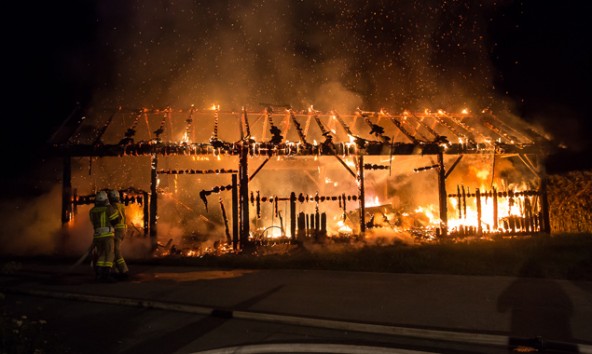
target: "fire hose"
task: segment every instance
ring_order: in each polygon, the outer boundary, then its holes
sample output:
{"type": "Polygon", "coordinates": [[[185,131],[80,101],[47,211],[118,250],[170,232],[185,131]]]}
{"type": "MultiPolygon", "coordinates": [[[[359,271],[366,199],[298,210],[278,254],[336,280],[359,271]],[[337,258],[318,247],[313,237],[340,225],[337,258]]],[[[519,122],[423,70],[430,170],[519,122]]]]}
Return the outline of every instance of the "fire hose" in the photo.
{"type": "Polygon", "coordinates": [[[71,272],[77,267],[84,262],[87,258],[92,252],[94,250],[95,246],[94,239],[93,241],[89,247],[77,261],[69,267],[66,273],[67,274],[71,272]]]}

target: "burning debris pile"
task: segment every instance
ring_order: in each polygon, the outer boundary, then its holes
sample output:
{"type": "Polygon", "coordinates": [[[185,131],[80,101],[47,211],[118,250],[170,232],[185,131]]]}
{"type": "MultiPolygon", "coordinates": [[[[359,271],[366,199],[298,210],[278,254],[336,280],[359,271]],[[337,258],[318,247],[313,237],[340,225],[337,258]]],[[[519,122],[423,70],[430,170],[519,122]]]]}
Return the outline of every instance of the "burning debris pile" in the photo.
{"type": "Polygon", "coordinates": [[[94,193],[101,188],[116,186],[132,215],[134,229],[149,238],[156,253],[190,256],[237,251],[253,244],[273,244],[365,239],[374,235],[403,235],[420,240],[434,240],[439,238],[549,232],[548,207],[541,161],[553,144],[544,135],[521,122],[509,122],[489,111],[451,113],[441,110],[392,114],[386,111],[357,111],[346,115],[333,111],[323,113],[312,108],[298,111],[288,107],[266,106],[262,111],[222,111],[218,104],[208,109],[117,110],[110,112],[90,111],[91,120],[80,113],[70,117],[54,135],[51,146],[53,154],[64,158],[62,223],[72,223],[80,209],[92,202],[94,193]]]}

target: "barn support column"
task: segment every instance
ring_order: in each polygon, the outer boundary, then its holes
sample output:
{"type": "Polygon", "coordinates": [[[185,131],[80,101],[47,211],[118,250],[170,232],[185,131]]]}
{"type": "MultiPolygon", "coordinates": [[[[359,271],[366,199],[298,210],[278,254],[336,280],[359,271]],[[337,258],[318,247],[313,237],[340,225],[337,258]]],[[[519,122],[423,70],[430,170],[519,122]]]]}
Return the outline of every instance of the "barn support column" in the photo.
{"type": "Polygon", "coordinates": [[[67,223],[71,220],[72,216],[72,196],[71,173],[71,157],[65,156],[63,162],[63,173],[62,204],[62,208],[61,217],[63,225],[67,223]]]}
{"type": "Polygon", "coordinates": [[[290,197],[290,238],[293,243],[296,239],[296,196],[295,192],[291,192],[290,197]]]}
{"type": "Polygon", "coordinates": [[[475,194],[477,210],[477,233],[479,237],[482,236],[482,232],[483,232],[481,220],[482,218],[482,211],[481,196],[480,189],[476,188],[475,194]]]}
{"type": "Polygon", "coordinates": [[[438,180],[439,202],[439,210],[441,225],[441,236],[447,236],[448,230],[447,204],[446,181],[446,173],[444,164],[443,151],[439,149],[438,156],[438,162],[439,166],[438,173],[438,180]]]}
{"type": "Polygon", "coordinates": [[[238,189],[237,174],[233,172],[232,177],[232,229],[233,241],[232,239],[233,250],[238,250],[239,242],[239,228],[238,195],[238,189]]]}
{"type": "Polygon", "coordinates": [[[149,229],[150,231],[151,245],[153,252],[157,247],[157,218],[158,220],[157,211],[157,168],[158,160],[156,154],[151,154],[151,172],[150,195],[150,225],[149,229]]]}
{"type": "Polygon", "coordinates": [[[496,232],[498,231],[498,195],[497,190],[494,186],[493,191],[493,231],[496,232]]]}
{"type": "Polygon", "coordinates": [[[548,178],[543,172],[541,175],[541,181],[540,190],[541,200],[542,226],[541,231],[547,234],[551,233],[548,197],[547,192],[548,178]]]}
{"type": "Polygon", "coordinates": [[[366,229],[365,216],[365,197],[364,174],[364,155],[359,155],[358,175],[359,183],[359,192],[360,214],[360,229],[361,237],[363,237],[365,233],[366,229]]]}
{"type": "Polygon", "coordinates": [[[240,191],[239,196],[240,218],[240,241],[239,239],[240,248],[243,249],[247,244],[250,231],[249,210],[249,192],[248,185],[249,181],[248,170],[248,147],[243,144],[240,149],[239,172],[239,185],[240,191]]]}

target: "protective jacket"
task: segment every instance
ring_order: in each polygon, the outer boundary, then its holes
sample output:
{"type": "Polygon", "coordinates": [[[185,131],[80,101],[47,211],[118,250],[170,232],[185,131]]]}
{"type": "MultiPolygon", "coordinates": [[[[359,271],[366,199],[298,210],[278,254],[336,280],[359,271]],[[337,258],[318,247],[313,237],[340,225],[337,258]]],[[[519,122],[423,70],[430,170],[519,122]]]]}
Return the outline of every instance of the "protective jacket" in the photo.
{"type": "Polygon", "coordinates": [[[94,230],[94,240],[106,237],[114,237],[114,225],[119,225],[121,217],[118,211],[111,205],[107,204],[107,205],[96,206],[91,209],[89,213],[91,222],[93,226],[94,230]]]}
{"type": "Polygon", "coordinates": [[[126,218],[125,211],[125,207],[121,203],[115,202],[117,203],[113,203],[113,205],[119,213],[120,217],[121,217],[119,221],[114,227],[117,230],[123,230],[127,229],[126,218]]]}

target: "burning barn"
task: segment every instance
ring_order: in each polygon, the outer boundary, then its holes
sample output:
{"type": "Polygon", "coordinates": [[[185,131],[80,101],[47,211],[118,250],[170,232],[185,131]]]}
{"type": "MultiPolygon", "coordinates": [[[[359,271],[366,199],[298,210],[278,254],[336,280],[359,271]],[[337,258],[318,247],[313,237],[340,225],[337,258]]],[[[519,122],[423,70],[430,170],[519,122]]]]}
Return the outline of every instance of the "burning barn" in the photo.
{"type": "Polygon", "coordinates": [[[545,178],[541,163],[551,143],[543,134],[523,122],[485,110],[456,112],[432,111],[391,113],[386,111],[321,112],[312,108],[298,110],[285,106],[265,105],[259,112],[245,109],[231,111],[215,105],[207,109],[127,109],[74,111],[51,138],[51,153],[63,159],[62,221],[66,226],[79,222],[78,215],[94,201],[94,193],[103,188],[118,189],[126,206],[131,231],[149,240],[155,251],[160,244],[173,252],[188,255],[203,251],[203,247],[241,249],[256,242],[283,241],[287,242],[320,241],[327,239],[356,239],[379,235],[386,238],[401,235],[422,239],[469,236],[516,235],[550,232],[545,178]]]}

